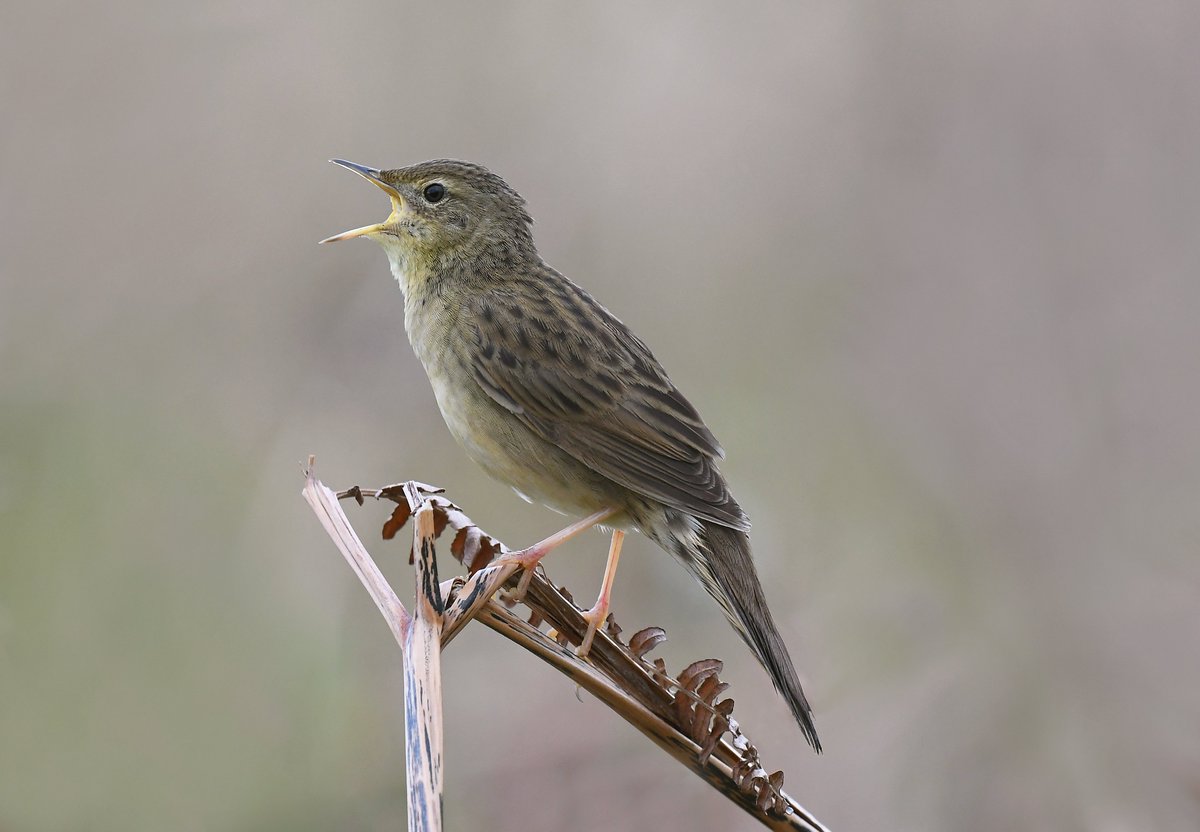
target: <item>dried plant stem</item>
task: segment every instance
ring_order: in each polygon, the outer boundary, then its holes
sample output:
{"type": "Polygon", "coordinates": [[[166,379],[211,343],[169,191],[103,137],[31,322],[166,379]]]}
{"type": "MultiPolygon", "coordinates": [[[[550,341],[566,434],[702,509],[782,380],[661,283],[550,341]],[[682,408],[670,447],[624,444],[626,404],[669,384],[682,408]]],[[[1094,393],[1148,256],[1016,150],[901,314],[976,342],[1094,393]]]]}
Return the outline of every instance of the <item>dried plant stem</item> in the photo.
{"type": "Polygon", "coordinates": [[[306,483],[302,493],[327,532],[373,599],[399,644],[404,646],[411,621],[409,614],[368,553],[338,503],[336,495],[315,478],[313,472],[314,458],[310,456],[306,472],[306,483]]]}
{"type": "Polygon", "coordinates": [[[314,458],[309,458],[303,495],[376,604],[401,647],[403,655],[408,824],[408,832],[442,832],[443,761],[443,721],[441,675],[441,637],[443,604],[438,579],[434,546],[435,526],[433,508],[424,502],[415,484],[406,484],[404,495],[414,516],[414,545],[416,582],[415,617],[411,617],[362,544],[339,505],[337,495],[314,478],[314,458]]]}
{"type": "Polygon", "coordinates": [[[408,827],[411,832],[436,832],[442,829],[443,766],[443,716],[441,678],[441,650],[442,604],[434,550],[434,515],[430,505],[415,506],[414,542],[416,582],[415,613],[404,650],[406,768],[408,776],[408,827]]]}
{"type": "Polygon", "coordinates": [[[726,744],[721,753],[703,760],[700,746],[595,669],[579,659],[573,650],[561,646],[492,599],[476,616],[483,624],[538,656],[601,701],[677,761],[694,772],[712,787],[740,806],[769,828],[779,830],[805,830],[809,832],[828,832],[826,827],[785,793],[780,793],[789,804],[785,815],[767,814],[757,805],[755,796],[735,787],[731,759],[736,760],[736,752],[726,744]]]}
{"type": "Polygon", "coordinates": [[[442,770],[442,721],[440,652],[472,617],[534,654],[572,679],[685,766],[770,829],[825,832],[827,828],[782,790],[783,772],[768,774],[759,764],[758,753],[732,718],[733,699],[716,700],[726,686],[716,677],[722,663],[711,659],[693,663],[675,678],[667,674],[661,658],[652,665],[643,656],[666,637],[658,627],[640,631],[625,644],[611,615],[606,628],[599,629],[585,661],[572,649],[584,639],[588,624],[564,590],[558,590],[540,574],[527,574],[523,604],[533,611],[527,622],[492,597],[499,589],[516,586],[516,565],[488,566],[487,561],[508,549],[475,526],[457,506],[436,495],[440,490],[414,482],[366,493],[356,487],[337,495],[314,478],[310,457],[303,494],[380,609],[404,651],[406,751],[410,832],[436,832],[441,829],[442,770]],[[416,603],[411,618],[358,539],[337,500],[350,496],[361,502],[366,495],[399,504],[383,531],[389,539],[411,517],[414,521],[413,557],[416,573],[416,603]],[[457,531],[451,550],[474,574],[439,584],[433,540],[447,527],[457,531]],[[540,623],[547,622],[554,629],[544,633],[540,623]]]}

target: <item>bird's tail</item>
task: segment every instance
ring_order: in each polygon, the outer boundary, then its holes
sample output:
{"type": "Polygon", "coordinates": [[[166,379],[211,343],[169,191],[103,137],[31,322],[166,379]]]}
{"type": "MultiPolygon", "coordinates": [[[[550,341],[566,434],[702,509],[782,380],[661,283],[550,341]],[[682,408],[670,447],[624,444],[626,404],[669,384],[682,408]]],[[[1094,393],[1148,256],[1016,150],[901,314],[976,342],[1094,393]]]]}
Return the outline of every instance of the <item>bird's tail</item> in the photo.
{"type": "Polygon", "coordinates": [[[822,750],[815,728],[812,712],[803,691],[785,644],[774,623],[752,560],[748,536],[740,531],[705,521],[699,521],[698,534],[671,533],[671,551],[692,573],[721,606],[731,624],[755,654],[788,704],[807,740],[818,753],[822,750]]]}

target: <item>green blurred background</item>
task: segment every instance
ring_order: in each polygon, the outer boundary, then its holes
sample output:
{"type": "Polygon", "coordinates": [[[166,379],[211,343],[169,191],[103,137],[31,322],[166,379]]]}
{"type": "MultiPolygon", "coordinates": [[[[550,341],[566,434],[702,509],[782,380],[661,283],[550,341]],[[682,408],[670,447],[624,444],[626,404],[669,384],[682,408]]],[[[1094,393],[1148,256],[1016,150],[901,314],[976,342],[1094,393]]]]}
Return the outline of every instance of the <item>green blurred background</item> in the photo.
{"type": "MultiPolygon", "coordinates": [[[[441,155],[483,161],[528,197],[543,254],[642,334],[727,447],[725,470],[754,521],[759,571],[813,699],[827,754],[812,756],[765,678],[704,594],[666,557],[639,539],[622,562],[613,609],[626,628],[665,626],[669,666],[720,655],[743,723],[793,794],[836,829],[1196,829],[1200,824],[1200,284],[1200,7],[1195,2],[837,3],[263,3],[8,4],[0,40],[0,830],[386,830],[404,825],[400,655],[375,610],[300,498],[300,460],[315,452],[321,477],[335,487],[417,478],[445,486],[478,522],[514,546],[553,531],[560,519],[487,480],[452,443],[402,329],[402,300],[380,250],[365,242],[318,249],[316,239],[385,216],[380,194],[325,160],[333,155],[387,168],[441,155]]],[[[747,829],[750,820],[552,671],[481,627],[470,627],[446,654],[448,829],[747,829]]],[[[589,597],[598,583],[606,544],[597,534],[552,558],[550,576],[589,597]]],[[[403,546],[378,542],[381,505],[351,512],[369,544],[407,591],[403,546]]]]}

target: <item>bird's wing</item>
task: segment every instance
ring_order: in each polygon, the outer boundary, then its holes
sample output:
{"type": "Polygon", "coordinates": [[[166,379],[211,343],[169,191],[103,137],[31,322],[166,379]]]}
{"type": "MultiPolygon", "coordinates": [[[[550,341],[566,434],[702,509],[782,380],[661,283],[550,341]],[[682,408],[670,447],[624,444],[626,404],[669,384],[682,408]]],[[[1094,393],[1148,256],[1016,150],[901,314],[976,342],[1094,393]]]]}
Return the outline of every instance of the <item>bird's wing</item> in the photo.
{"type": "Polygon", "coordinates": [[[548,279],[512,287],[500,287],[476,296],[463,313],[469,362],[478,385],[537,434],[617,484],[703,519],[743,531],[749,528],[748,520],[730,493],[714,462],[723,452],[695,409],[674,386],[644,343],[579,287],[554,272],[548,279]]]}

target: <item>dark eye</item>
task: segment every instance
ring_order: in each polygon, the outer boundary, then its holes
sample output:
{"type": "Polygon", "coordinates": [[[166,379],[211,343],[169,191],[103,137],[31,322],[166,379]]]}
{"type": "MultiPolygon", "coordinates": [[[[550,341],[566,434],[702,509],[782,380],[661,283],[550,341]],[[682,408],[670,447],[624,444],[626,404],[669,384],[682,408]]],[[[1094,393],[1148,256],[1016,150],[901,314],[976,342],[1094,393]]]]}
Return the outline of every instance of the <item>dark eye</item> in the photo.
{"type": "Polygon", "coordinates": [[[436,203],[442,200],[445,195],[446,189],[441,183],[433,183],[426,186],[423,191],[423,195],[426,201],[432,203],[436,203]]]}

